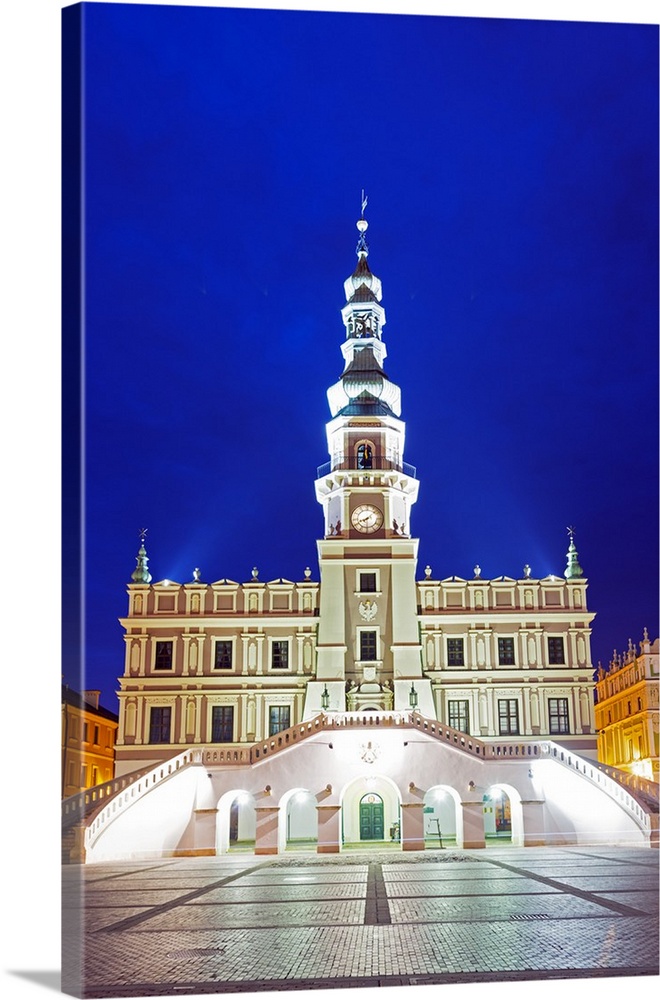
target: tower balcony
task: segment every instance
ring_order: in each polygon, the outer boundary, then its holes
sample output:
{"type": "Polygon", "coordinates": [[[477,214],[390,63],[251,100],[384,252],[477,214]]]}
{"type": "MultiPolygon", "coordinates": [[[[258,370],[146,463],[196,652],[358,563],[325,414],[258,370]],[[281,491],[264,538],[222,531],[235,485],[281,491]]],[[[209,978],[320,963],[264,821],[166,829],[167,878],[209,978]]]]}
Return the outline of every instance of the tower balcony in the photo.
{"type": "Polygon", "coordinates": [[[333,472],[345,470],[350,471],[370,472],[375,471],[395,471],[416,479],[417,473],[416,467],[404,462],[398,462],[375,453],[370,459],[366,461],[355,455],[342,456],[321,466],[317,467],[317,480],[333,472]]]}

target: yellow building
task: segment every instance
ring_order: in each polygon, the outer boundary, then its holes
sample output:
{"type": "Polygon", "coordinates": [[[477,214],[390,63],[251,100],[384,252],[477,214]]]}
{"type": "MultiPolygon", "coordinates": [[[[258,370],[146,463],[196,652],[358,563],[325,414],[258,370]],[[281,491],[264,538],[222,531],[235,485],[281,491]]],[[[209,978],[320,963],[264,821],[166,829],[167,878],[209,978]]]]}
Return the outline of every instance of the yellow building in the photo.
{"type": "Polygon", "coordinates": [[[99,705],[100,692],[89,690],[78,693],[66,686],[62,686],[62,799],[109,780],[114,777],[114,761],[118,716],[99,705]]]}
{"type": "Polygon", "coordinates": [[[659,675],[659,639],[651,643],[646,628],[638,651],[630,639],[627,650],[622,656],[615,652],[608,668],[599,667],[597,675],[595,716],[598,733],[598,761],[657,782],[659,778],[658,685],[659,675]]]}

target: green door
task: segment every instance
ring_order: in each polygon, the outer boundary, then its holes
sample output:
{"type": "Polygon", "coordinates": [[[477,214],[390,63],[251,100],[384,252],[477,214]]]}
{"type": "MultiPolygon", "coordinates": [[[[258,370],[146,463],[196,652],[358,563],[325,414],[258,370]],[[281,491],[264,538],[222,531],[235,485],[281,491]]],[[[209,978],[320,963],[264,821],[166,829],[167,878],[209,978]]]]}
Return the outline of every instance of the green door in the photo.
{"type": "Polygon", "coordinates": [[[371,840],[384,840],[384,808],[382,799],[378,796],[371,793],[364,796],[360,802],[360,838],[362,841],[371,840]]]}

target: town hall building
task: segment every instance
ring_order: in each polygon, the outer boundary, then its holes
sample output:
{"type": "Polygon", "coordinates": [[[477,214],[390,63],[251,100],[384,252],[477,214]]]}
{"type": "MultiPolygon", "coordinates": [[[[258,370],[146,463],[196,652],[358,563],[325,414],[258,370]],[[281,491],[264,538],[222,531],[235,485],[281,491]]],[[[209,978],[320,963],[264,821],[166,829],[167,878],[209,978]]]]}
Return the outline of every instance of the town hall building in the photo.
{"type": "Polygon", "coordinates": [[[436,578],[430,565],[418,571],[413,510],[420,486],[416,469],[405,461],[405,435],[400,388],[387,376],[381,280],[370,269],[363,201],[355,269],[344,283],[342,375],[328,391],[327,462],[318,469],[314,490],[324,516],[317,571],[307,567],[301,579],[260,580],[256,567],[250,580],[203,582],[197,569],[190,581],[152,580],[144,534],[128,589],[124,673],[120,680],[115,781],[85,815],[76,849],[85,860],[215,853],[241,848],[269,854],[303,846],[326,853],[385,843],[416,851],[444,840],[459,847],[481,847],[493,837],[524,845],[592,840],[653,842],[658,828],[640,785],[623,784],[596,763],[596,741],[587,585],[570,528],[564,575],[535,578],[527,565],[519,578],[484,579],[477,565],[471,578],[436,578]]]}

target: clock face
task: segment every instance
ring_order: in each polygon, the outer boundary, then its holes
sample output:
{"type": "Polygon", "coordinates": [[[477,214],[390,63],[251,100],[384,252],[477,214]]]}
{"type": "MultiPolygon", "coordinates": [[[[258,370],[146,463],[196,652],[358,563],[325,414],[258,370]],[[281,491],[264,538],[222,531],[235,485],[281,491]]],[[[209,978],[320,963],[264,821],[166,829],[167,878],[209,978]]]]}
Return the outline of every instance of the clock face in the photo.
{"type": "Polygon", "coordinates": [[[355,508],[351,517],[351,521],[355,529],[364,533],[371,533],[376,531],[382,526],[383,520],[383,514],[378,508],[370,504],[364,504],[355,508]]]}

